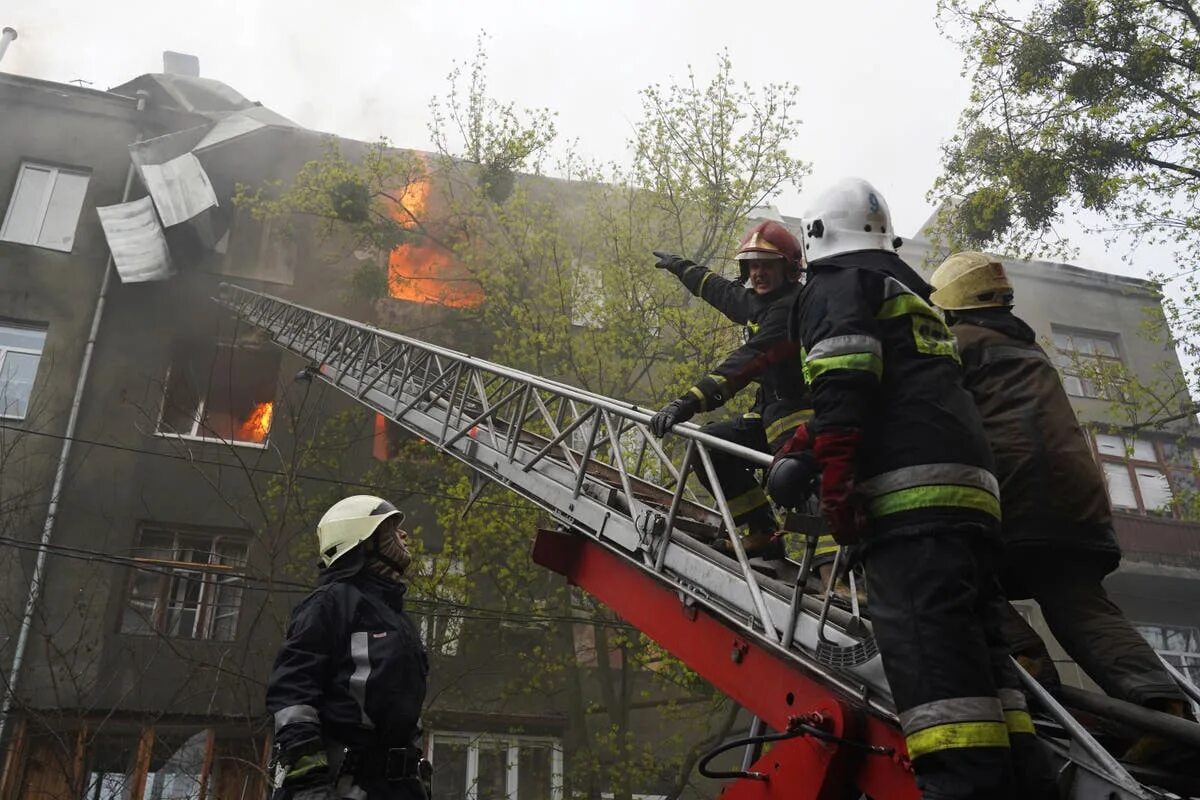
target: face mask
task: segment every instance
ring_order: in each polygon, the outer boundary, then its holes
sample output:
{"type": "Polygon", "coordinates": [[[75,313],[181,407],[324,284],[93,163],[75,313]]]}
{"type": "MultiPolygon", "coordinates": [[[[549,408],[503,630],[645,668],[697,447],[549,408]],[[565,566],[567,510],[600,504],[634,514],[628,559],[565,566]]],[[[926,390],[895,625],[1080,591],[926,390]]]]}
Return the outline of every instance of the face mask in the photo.
{"type": "Polygon", "coordinates": [[[388,531],[382,531],[373,536],[374,547],[366,565],[368,569],[386,579],[396,582],[400,581],[413,558],[412,554],[403,538],[399,529],[388,531]]]}

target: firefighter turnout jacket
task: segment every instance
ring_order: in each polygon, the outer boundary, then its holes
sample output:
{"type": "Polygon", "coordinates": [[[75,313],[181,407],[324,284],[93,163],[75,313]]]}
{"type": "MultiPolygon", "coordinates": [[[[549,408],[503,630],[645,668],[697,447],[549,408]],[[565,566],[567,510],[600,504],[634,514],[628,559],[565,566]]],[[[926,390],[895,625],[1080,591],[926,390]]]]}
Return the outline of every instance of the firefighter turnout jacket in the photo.
{"type": "Polygon", "coordinates": [[[871,250],[838,255],[810,264],[807,285],[797,298],[791,321],[791,335],[801,343],[804,374],[811,390],[814,413],[807,432],[810,441],[829,431],[862,434],[854,466],[856,492],[868,520],[870,537],[967,523],[994,532],[1000,519],[999,492],[978,411],[964,385],[955,341],[942,317],[928,304],[929,286],[893,252],[871,250]]]}
{"type": "Polygon", "coordinates": [[[1088,439],[1080,426],[1055,367],[1037,342],[1034,331],[1007,307],[954,311],[949,315],[962,359],[965,386],[976,399],[992,449],[1003,509],[1002,529],[1009,558],[1022,558],[1021,549],[1032,547],[1092,552],[1104,566],[1106,574],[1116,568],[1120,558],[1104,479],[1093,457],[1088,439]]]}
{"type": "Polygon", "coordinates": [[[322,573],[320,585],[294,609],[285,641],[277,656],[267,689],[267,710],[274,715],[277,748],[284,753],[299,743],[318,739],[325,748],[344,747],[367,763],[378,753],[413,747],[420,733],[419,722],[430,662],[417,630],[403,609],[405,585],[387,581],[362,568],[363,555],[351,552],[322,573]]]}
{"type": "Polygon", "coordinates": [[[800,290],[799,284],[789,283],[769,294],[761,295],[736,282],[724,278],[699,265],[688,263],[676,272],[677,277],[691,291],[733,322],[746,327],[747,336],[744,345],[736,350],[687,392],[698,401],[700,411],[710,411],[723,405],[750,382],[757,382],[759,387],[750,416],[760,414],[768,446],[773,450],[810,416],[811,403],[801,364],[795,357],[797,346],[788,339],[788,319],[792,305],[800,290]]]}

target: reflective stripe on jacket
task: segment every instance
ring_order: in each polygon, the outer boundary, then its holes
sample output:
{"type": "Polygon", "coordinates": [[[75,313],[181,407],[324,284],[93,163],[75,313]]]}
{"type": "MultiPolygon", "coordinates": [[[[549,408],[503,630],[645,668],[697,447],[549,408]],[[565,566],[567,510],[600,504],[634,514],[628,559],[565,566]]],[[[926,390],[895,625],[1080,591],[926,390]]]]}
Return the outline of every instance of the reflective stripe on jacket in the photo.
{"type": "Polygon", "coordinates": [[[742,285],[719,276],[699,265],[687,267],[679,277],[686,287],[732,321],[746,325],[748,332],[746,342],[688,391],[699,401],[701,410],[708,411],[722,406],[749,383],[758,382],[761,386],[753,408],[761,415],[768,444],[773,449],[792,433],[797,426],[808,419],[811,404],[800,363],[796,356],[797,346],[787,338],[787,322],[792,304],[800,289],[798,284],[789,284],[767,295],[760,295],[742,285]]]}
{"type": "Polygon", "coordinates": [[[954,339],[940,314],[927,303],[928,285],[894,254],[883,251],[864,251],[839,255],[810,265],[808,283],[794,304],[790,331],[802,346],[801,356],[813,399],[814,417],[808,428],[812,439],[826,431],[860,431],[863,436],[855,467],[859,493],[875,533],[928,524],[974,523],[994,529],[999,519],[999,494],[979,413],[964,386],[954,339]]]}
{"type": "Polygon", "coordinates": [[[417,734],[421,708],[425,695],[429,661],[415,626],[403,611],[404,586],[389,583],[365,571],[325,583],[297,605],[268,683],[266,709],[274,715],[276,740],[285,748],[289,739],[316,735],[352,747],[407,746],[417,734]]]}

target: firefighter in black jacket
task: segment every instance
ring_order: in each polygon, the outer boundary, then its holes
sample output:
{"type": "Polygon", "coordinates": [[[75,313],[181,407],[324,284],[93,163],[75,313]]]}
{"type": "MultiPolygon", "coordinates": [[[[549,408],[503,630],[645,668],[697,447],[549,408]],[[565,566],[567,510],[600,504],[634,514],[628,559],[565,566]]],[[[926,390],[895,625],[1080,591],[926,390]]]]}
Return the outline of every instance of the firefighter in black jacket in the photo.
{"type": "MultiPolygon", "coordinates": [[[[932,274],[932,301],[946,312],[962,358],[966,387],[976,399],[994,455],[1000,489],[1005,551],[999,574],[1008,599],[1036,599],[1051,631],[1070,656],[1109,695],[1182,717],[1190,715],[1188,701],[1150,646],[1105,593],[1101,580],[1118,567],[1121,557],[1104,480],[1057,371],[1036,340],[1034,331],[1011,311],[1015,293],[1001,262],[977,251],[953,254],[932,274]]],[[[1005,635],[1019,659],[1047,688],[1058,689],[1059,676],[1043,641],[1016,610],[1006,605],[1005,635]]],[[[1137,742],[1126,758],[1139,763],[1168,765],[1172,747],[1162,738],[1147,736],[1137,742]]],[[[1200,756],[1174,748],[1180,764],[1200,765],[1200,756]]]]}
{"type": "MultiPolygon", "coordinates": [[[[656,251],[657,267],[669,270],[692,292],[735,323],[747,326],[747,342],[682,396],[659,411],[651,420],[651,432],[660,437],[676,425],[701,412],[721,407],[752,380],[760,383],[752,410],[732,420],[709,423],[702,427],[704,433],[766,453],[790,439],[796,427],[809,417],[810,405],[799,362],[794,356],[796,347],[787,339],[787,317],[799,287],[800,243],[781,223],[766,220],[755,225],[741,240],[736,257],[741,267],[740,283],[733,282],[681,257],[656,251]]],[[[783,555],[780,526],[750,464],[727,454],[712,452],[713,465],[736,524],[748,527],[743,543],[748,556],[777,558],[783,555]]],[[[708,478],[701,469],[697,475],[708,488],[708,478]]],[[[728,542],[722,541],[717,545],[728,551],[728,542]]]]}
{"type": "Polygon", "coordinates": [[[355,495],[335,503],[320,520],[317,528],[322,564],[319,587],[297,604],[268,684],[266,706],[274,716],[277,777],[275,800],[352,798],[356,800],[425,799],[429,765],[421,759],[419,718],[426,691],[428,659],[417,630],[402,608],[406,586],[402,578],[412,558],[406,544],[407,533],[399,528],[404,515],[388,502],[375,496],[355,495]]]}
{"type": "Polygon", "coordinates": [[[805,218],[808,278],[794,309],[792,334],[799,340],[814,407],[813,419],[788,443],[789,456],[811,449],[820,470],[820,503],[832,535],[842,544],[862,543],[873,629],[919,783],[927,800],[1056,796],[1053,778],[1036,754],[1038,743],[999,624],[1005,601],[993,567],[993,549],[998,547],[1000,500],[991,457],[977,408],[964,387],[953,335],[927,302],[928,286],[896,254],[890,215],[882,197],[868,182],[848,178],[825,192],[805,218]],[[1034,760],[1043,771],[1033,777],[1034,760]]]}

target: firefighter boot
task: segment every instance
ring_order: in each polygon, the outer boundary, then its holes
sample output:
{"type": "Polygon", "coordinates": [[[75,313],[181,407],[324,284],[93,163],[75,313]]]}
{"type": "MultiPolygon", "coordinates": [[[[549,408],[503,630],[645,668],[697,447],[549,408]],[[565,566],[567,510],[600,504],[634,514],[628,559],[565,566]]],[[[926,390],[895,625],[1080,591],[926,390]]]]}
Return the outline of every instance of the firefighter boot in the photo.
{"type": "MultiPolygon", "coordinates": [[[[759,558],[771,560],[776,560],[784,557],[784,545],[782,536],[786,532],[769,529],[757,529],[749,532],[741,538],[742,544],[748,558],[759,558]]],[[[736,557],[731,543],[727,538],[715,542],[715,547],[724,554],[731,557],[736,557]]]]}
{"type": "MultiPolygon", "coordinates": [[[[1189,777],[1200,777],[1200,750],[1156,733],[1147,733],[1138,738],[1124,755],[1121,760],[1129,764],[1189,777]]],[[[1182,700],[1154,700],[1146,704],[1152,709],[1194,722],[1195,718],[1186,702],[1182,700]]]]}

